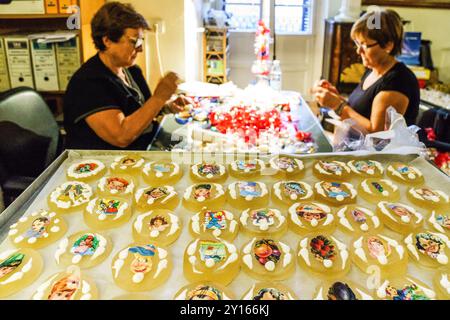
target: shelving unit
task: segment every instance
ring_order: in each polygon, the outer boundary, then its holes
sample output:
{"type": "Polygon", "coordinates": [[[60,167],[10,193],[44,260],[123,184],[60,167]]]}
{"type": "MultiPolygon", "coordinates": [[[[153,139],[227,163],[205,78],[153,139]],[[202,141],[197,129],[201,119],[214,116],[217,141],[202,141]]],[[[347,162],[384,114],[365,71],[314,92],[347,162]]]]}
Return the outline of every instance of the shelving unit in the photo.
{"type": "Polygon", "coordinates": [[[230,69],[228,67],[228,62],[230,50],[229,45],[229,32],[227,28],[221,28],[209,26],[206,26],[203,38],[204,66],[204,81],[209,83],[222,84],[228,81],[230,69]]]}
{"type": "MultiPolygon", "coordinates": [[[[67,20],[72,14],[0,14],[0,33],[20,32],[21,33],[35,33],[60,30],[68,30],[67,24],[67,20]]],[[[80,29],[76,30],[80,39],[80,54],[81,64],[86,61],[96,53],[95,47],[91,38],[91,30],[90,23],[92,18],[95,13],[107,0],[78,0],[77,3],[80,9],[80,29]]],[[[55,115],[62,113],[62,102],[65,91],[39,91],[50,107],[55,115]]]]}

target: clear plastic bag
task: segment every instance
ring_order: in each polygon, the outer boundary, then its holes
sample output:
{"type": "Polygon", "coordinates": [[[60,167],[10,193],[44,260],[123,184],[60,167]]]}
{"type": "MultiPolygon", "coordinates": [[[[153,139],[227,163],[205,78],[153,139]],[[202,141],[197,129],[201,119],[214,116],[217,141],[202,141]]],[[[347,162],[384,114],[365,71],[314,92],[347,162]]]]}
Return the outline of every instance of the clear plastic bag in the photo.
{"type": "Polygon", "coordinates": [[[394,151],[402,147],[411,147],[416,148],[419,153],[424,157],[427,157],[426,148],[424,144],[420,142],[417,133],[421,129],[415,125],[407,126],[404,117],[400,114],[391,106],[386,110],[386,122],[385,127],[387,130],[365,135],[365,140],[363,146],[363,150],[374,151],[394,151]]]}
{"type": "Polygon", "coordinates": [[[347,120],[333,122],[335,126],[333,145],[333,151],[337,152],[352,151],[361,150],[364,144],[365,130],[358,125],[355,120],[351,119],[345,119],[347,120]]]}

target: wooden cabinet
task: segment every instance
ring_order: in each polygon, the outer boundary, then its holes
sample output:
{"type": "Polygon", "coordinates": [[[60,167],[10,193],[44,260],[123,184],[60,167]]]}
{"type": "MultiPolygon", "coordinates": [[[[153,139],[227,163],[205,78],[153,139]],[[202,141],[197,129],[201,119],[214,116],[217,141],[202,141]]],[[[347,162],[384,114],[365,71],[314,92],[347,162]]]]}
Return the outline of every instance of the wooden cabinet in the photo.
{"type": "Polygon", "coordinates": [[[227,28],[205,27],[205,32],[203,36],[204,68],[203,73],[203,80],[209,83],[222,84],[227,83],[230,69],[228,68],[229,44],[228,40],[229,38],[229,32],[227,28]]]}
{"type": "MultiPolygon", "coordinates": [[[[29,33],[29,34],[57,30],[67,30],[68,19],[74,19],[73,15],[66,13],[47,13],[45,14],[0,14],[0,33],[8,33],[12,32],[29,33]]],[[[80,29],[76,30],[80,39],[80,53],[81,63],[85,62],[96,53],[96,50],[91,37],[91,30],[90,23],[92,18],[96,12],[107,0],[72,0],[74,4],[78,5],[79,9],[79,22],[80,29]]],[[[56,115],[62,113],[62,102],[65,91],[51,91],[53,92],[40,91],[39,93],[42,95],[52,110],[56,115]]]]}
{"type": "Polygon", "coordinates": [[[356,46],[350,36],[350,33],[353,23],[337,22],[331,19],[327,19],[325,29],[323,62],[322,77],[328,80],[342,93],[351,93],[360,81],[365,70],[360,57],[356,51],[356,46]]]}

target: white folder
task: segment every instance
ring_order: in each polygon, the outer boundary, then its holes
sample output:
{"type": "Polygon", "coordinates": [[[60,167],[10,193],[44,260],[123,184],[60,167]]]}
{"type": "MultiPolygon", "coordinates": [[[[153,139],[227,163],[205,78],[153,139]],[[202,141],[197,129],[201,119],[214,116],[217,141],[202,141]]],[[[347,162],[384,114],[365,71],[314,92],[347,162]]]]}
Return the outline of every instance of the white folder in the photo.
{"type": "Polygon", "coordinates": [[[34,77],[36,90],[41,91],[58,91],[59,88],[58,83],[58,78],[56,60],[55,47],[53,43],[48,43],[40,42],[39,39],[31,39],[30,42],[32,57],[34,77]]]}
{"type": "Polygon", "coordinates": [[[59,81],[59,90],[63,91],[66,90],[68,84],[73,74],[80,68],[81,64],[80,53],[79,40],[78,36],[73,38],[68,40],[69,41],[55,43],[56,49],[57,65],[58,69],[59,81]]]}
{"type": "Polygon", "coordinates": [[[25,36],[8,36],[4,38],[9,73],[10,83],[12,88],[22,86],[26,86],[34,88],[32,69],[28,38],[25,36]]]}
{"type": "Polygon", "coordinates": [[[0,37],[0,92],[8,90],[11,88],[9,80],[8,70],[6,58],[6,54],[3,39],[4,38],[0,37]]]}

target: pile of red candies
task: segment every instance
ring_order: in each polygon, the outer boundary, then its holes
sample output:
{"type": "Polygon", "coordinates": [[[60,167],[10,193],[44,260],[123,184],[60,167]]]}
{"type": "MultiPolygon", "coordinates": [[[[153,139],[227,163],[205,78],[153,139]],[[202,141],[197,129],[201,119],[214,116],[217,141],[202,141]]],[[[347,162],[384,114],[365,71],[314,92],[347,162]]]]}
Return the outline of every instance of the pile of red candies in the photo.
{"type": "MultiPolygon", "coordinates": [[[[286,128],[286,122],[291,122],[291,118],[288,114],[283,123],[282,114],[278,109],[266,110],[260,110],[256,108],[248,106],[234,106],[226,111],[211,111],[209,115],[209,119],[212,127],[217,131],[224,134],[229,132],[234,133],[238,133],[240,137],[244,138],[247,143],[255,134],[259,139],[261,132],[271,131],[272,133],[279,134],[286,128]]],[[[297,134],[296,135],[297,140],[306,142],[311,140],[311,133],[303,132],[299,130],[296,130],[297,134]]]]}

